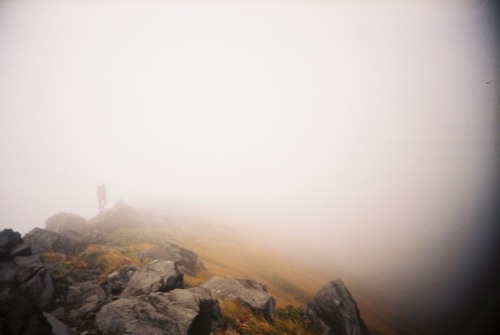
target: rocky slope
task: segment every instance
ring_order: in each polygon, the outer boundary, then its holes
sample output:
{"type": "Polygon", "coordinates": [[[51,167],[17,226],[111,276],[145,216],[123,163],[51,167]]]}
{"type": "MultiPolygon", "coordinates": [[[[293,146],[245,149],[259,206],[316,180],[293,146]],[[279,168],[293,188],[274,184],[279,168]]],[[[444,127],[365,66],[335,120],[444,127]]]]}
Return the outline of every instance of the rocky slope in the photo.
{"type": "Polygon", "coordinates": [[[253,278],[236,278],[228,276],[212,276],[194,252],[169,241],[161,233],[172,229],[171,222],[152,217],[121,203],[88,221],[79,215],[60,213],[46,220],[46,229],[36,228],[23,237],[9,229],[0,232],[0,334],[102,334],[106,335],[151,333],[156,334],[281,334],[285,333],[306,334],[341,334],[360,335],[369,333],[361,318],[355,302],[341,281],[329,282],[304,309],[298,307],[276,308],[276,301],[262,282],[253,278]],[[9,306],[17,306],[14,314],[9,306]]]}

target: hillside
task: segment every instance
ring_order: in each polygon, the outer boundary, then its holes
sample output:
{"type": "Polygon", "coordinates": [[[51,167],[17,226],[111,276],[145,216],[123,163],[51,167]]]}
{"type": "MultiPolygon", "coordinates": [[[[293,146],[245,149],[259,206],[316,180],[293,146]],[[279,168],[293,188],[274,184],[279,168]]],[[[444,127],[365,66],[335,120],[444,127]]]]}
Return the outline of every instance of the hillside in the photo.
{"type": "MultiPolygon", "coordinates": [[[[289,257],[278,250],[227,225],[195,221],[178,222],[167,217],[135,209],[120,202],[114,207],[89,220],[74,214],[58,213],[46,221],[46,229],[36,228],[23,237],[34,256],[39,254],[43,263],[49,270],[54,286],[54,298],[41,306],[44,311],[49,312],[77,332],[88,334],[101,334],[95,323],[106,324],[102,311],[115,303],[129,300],[123,298],[135,296],[146,297],[141,288],[129,289],[136,273],[142,273],[142,280],[150,280],[151,271],[159,269],[170,274],[162,278],[154,291],[166,292],[177,289],[186,289],[189,294],[197,294],[213,281],[239,278],[237,282],[228,282],[217,284],[225,288],[235,284],[238,294],[249,288],[261,298],[252,297],[251,300],[267,299],[264,305],[255,307],[247,304],[244,298],[235,300],[218,297],[217,307],[205,314],[222,314],[201,325],[199,320],[186,328],[189,334],[202,334],[205,330],[215,334],[322,334],[324,330],[303,313],[303,308],[312,302],[313,298],[324,285],[336,278],[328,278],[326,272],[289,257]],[[197,327],[204,330],[192,331],[197,327]]],[[[364,297],[348,284],[354,298],[358,304],[361,316],[372,334],[386,334],[411,333],[409,323],[385,307],[364,297]]],[[[103,333],[116,334],[112,330],[113,320],[121,317],[114,315],[108,318],[109,330],[103,333]]],[[[336,290],[347,290],[341,281],[336,290]]],[[[352,301],[353,314],[357,314],[356,302],[352,301]]],[[[152,318],[149,323],[166,322],[152,318]]],[[[348,297],[346,304],[350,304],[350,294],[346,293],[348,297]]],[[[206,303],[207,299],[195,297],[206,303]]]]}

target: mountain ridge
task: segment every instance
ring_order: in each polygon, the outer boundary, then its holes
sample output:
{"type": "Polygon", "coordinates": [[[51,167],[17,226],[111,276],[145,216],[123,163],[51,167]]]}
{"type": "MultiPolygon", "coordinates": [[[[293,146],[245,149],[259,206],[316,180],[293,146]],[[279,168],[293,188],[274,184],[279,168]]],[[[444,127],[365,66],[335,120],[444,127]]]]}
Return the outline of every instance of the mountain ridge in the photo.
{"type": "MultiPolygon", "coordinates": [[[[315,333],[315,326],[306,322],[299,312],[303,307],[312,301],[314,295],[328,280],[299,264],[257,242],[248,240],[233,228],[227,226],[199,224],[195,223],[181,226],[169,218],[135,210],[119,201],[115,206],[88,220],[84,220],[76,214],[59,213],[47,219],[45,231],[37,227],[23,237],[42,257],[43,263],[47,264],[55,281],[55,292],[68,289],[60,283],[65,283],[69,288],[80,285],[88,285],[89,280],[77,281],[65,277],[82,275],[91,277],[102,286],[86,287],[91,293],[86,292],[81,286],[78,291],[89,301],[83,301],[81,307],[68,313],[60,302],[53,312],[64,321],[69,320],[72,328],[98,334],[100,331],[88,326],[94,320],[86,320],[84,325],[72,323],[70,319],[76,316],[83,317],[82,308],[87,314],[96,312],[108,303],[101,288],[119,268],[129,267],[137,271],[147,265],[147,251],[159,244],[167,243],[164,252],[175,258],[176,270],[179,263],[191,264],[192,268],[183,268],[184,284],[188,290],[194,289],[211,278],[219,275],[240,278],[251,278],[265,284],[264,289],[276,299],[276,315],[280,322],[287,322],[286,327],[297,327],[293,333],[315,333]],[[43,231],[47,245],[43,246],[33,237],[43,231]],[[74,238],[81,245],[75,250],[74,238]],[[187,254],[191,257],[188,263],[183,259],[187,254]],[[295,319],[291,320],[290,315],[295,315],[295,319]],[[82,238],[87,244],[82,246],[82,238]]],[[[367,324],[373,334],[396,334],[389,325],[368,312],[367,324]]],[[[231,311],[245,314],[246,324],[266,324],[243,311],[247,307],[232,303],[220,302],[225,314],[231,314],[231,311]]],[[[224,330],[230,322],[226,317],[226,325],[216,334],[230,334],[228,330],[243,334],[253,334],[244,328],[238,329],[234,324],[224,330]]],[[[58,297],[63,300],[68,300],[67,291],[58,297]]],[[[361,314],[365,313],[364,309],[365,304],[361,303],[361,314]]],[[[266,333],[272,333],[273,329],[267,329],[266,333]]],[[[253,331],[257,331],[258,327],[254,326],[253,331]]]]}

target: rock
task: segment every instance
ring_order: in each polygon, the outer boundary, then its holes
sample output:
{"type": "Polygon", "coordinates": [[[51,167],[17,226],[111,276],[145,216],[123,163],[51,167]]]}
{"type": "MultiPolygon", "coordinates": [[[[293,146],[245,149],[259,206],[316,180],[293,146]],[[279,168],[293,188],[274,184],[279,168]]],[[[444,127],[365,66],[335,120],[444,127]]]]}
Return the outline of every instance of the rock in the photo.
{"type": "Polygon", "coordinates": [[[10,251],[8,259],[12,259],[18,256],[31,256],[32,254],[31,247],[23,241],[22,242],[14,246],[10,251]]]}
{"type": "Polygon", "coordinates": [[[52,327],[52,334],[55,335],[78,335],[78,333],[74,331],[65,325],[52,315],[48,313],[43,313],[43,315],[50,324],[52,327]]]}
{"type": "Polygon", "coordinates": [[[0,232],[0,262],[9,261],[20,253],[19,250],[15,252],[15,249],[24,244],[20,234],[17,232],[15,232],[11,229],[5,229],[0,232]]]}
{"type": "Polygon", "coordinates": [[[43,308],[51,302],[54,290],[50,274],[48,270],[42,262],[39,255],[31,255],[30,247],[26,245],[18,232],[15,232],[10,229],[5,229],[0,234],[0,300],[12,299],[17,296],[23,296],[32,303],[43,308]]]}
{"type": "Polygon", "coordinates": [[[200,270],[204,269],[203,263],[199,260],[197,255],[193,251],[180,247],[179,246],[165,241],[161,243],[155,245],[151,248],[142,252],[142,255],[146,257],[151,259],[168,260],[176,262],[177,266],[178,266],[180,271],[194,276],[200,270]]]}
{"type": "Polygon", "coordinates": [[[0,334],[19,335],[53,335],[51,324],[47,321],[39,307],[34,304],[27,299],[19,295],[15,294],[6,299],[0,299],[0,334]]]}
{"type": "Polygon", "coordinates": [[[95,315],[106,302],[107,297],[104,291],[98,284],[98,274],[93,271],[85,271],[81,270],[69,272],[61,277],[54,279],[55,285],[55,297],[53,302],[51,314],[56,315],[58,319],[79,332],[90,330],[96,332],[94,319],[95,315]]]}
{"type": "Polygon", "coordinates": [[[328,335],[366,335],[370,334],[361,317],[355,301],[354,301],[346,287],[342,281],[339,279],[326,284],[316,295],[311,303],[305,308],[304,313],[320,328],[328,335]]]}
{"type": "Polygon", "coordinates": [[[143,268],[136,271],[132,276],[121,296],[121,298],[125,298],[135,296],[148,294],[152,292],[166,292],[178,288],[184,288],[183,275],[178,269],[174,262],[170,261],[164,261],[156,260],[151,262],[143,268]]]}
{"type": "Polygon", "coordinates": [[[132,266],[122,266],[121,268],[107,276],[105,283],[102,286],[105,291],[107,295],[113,299],[117,299],[121,295],[123,291],[126,287],[131,279],[133,275],[137,270],[137,268],[132,266]]]}
{"type": "Polygon", "coordinates": [[[106,335],[132,335],[136,334],[181,335],[208,335],[216,327],[222,323],[220,308],[217,301],[206,297],[201,297],[190,291],[177,289],[167,293],[160,292],[131,298],[120,299],[104,306],[97,315],[96,320],[99,329],[106,335]]]}
{"type": "Polygon", "coordinates": [[[54,291],[50,274],[38,255],[31,255],[30,249],[23,241],[19,233],[14,232],[10,229],[5,229],[0,234],[0,244],[2,252],[2,261],[0,261],[0,299],[7,299],[14,296],[19,295],[26,297],[31,302],[41,307],[48,305],[52,299],[52,295],[54,291]]]}
{"type": "Polygon", "coordinates": [[[120,200],[111,208],[100,213],[95,217],[88,221],[89,226],[99,231],[107,233],[126,228],[133,228],[142,226],[144,222],[143,216],[137,211],[120,200]]]}
{"type": "MultiPolygon", "coordinates": [[[[100,303],[102,305],[106,299],[106,295],[103,289],[97,284],[97,277],[93,278],[91,274],[86,276],[69,272],[62,277],[54,279],[55,287],[55,295],[53,307],[64,307],[66,310],[70,310],[82,308],[85,304],[92,303],[96,305],[100,303]]],[[[88,307],[85,309],[93,309],[88,307]]],[[[101,306],[94,308],[95,309],[101,306]]]]}
{"type": "Polygon", "coordinates": [[[60,233],[40,228],[35,228],[24,236],[24,240],[30,245],[33,253],[39,253],[47,251],[57,252],[67,254],[76,254],[82,252],[87,248],[88,244],[77,232],[66,230],[60,233]]]}
{"type": "Polygon", "coordinates": [[[65,231],[74,231],[80,235],[84,235],[87,229],[86,220],[84,217],[76,214],[68,213],[58,213],[49,218],[45,222],[45,226],[47,230],[52,231],[58,233],[65,231]]]}
{"type": "Polygon", "coordinates": [[[265,286],[258,281],[251,279],[238,279],[227,277],[213,277],[208,281],[201,285],[200,288],[207,289],[211,297],[223,300],[234,300],[239,299],[244,304],[249,307],[254,314],[262,315],[267,321],[272,321],[274,312],[275,304],[273,296],[268,293],[265,286]]]}
{"type": "Polygon", "coordinates": [[[45,307],[51,302],[54,290],[49,270],[43,264],[39,255],[32,255],[30,256],[18,256],[8,262],[0,262],[0,300],[7,299],[13,296],[19,295],[28,299],[33,303],[41,307],[45,307]]]}

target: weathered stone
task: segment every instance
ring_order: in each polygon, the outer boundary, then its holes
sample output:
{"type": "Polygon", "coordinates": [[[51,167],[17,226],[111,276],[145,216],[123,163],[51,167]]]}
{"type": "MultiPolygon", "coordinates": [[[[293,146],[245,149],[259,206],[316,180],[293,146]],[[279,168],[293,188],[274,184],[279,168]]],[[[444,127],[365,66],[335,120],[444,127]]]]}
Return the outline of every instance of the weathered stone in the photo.
{"type": "Polygon", "coordinates": [[[23,242],[16,244],[9,252],[9,259],[12,259],[18,256],[30,256],[32,255],[31,248],[29,245],[23,242]]]}
{"type": "Polygon", "coordinates": [[[43,315],[39,307],[24,297],[15,294],[6,299],[0,299],[0,334],[19,335],[51,335],[53,334],[51,325],[43,315]]]}
{"type": "Polygon", "coordinates": [[[142,252],[143,255],[151,259],[168,260],[176,262],[177,266],[178,266],[180,271],[191,275],[195,275],[198,271],[204,269],[203,263],[199,260],[197,255],[192,251],[188,249],[183,248],[175,244],[173,244],[165,241],[155,245],[151,248],[142,252]]]}
{"type": "Polygon", "coordinates": [[[178,288],[184,288],[183,275],[178,269],[174,262],[170,261],[163,261],[157,260],[151,262],[143,268],[136,271],[133,275],[122,294],[121,293],[121,298],[125,298],[133,296],[148,294],[152,292],[166,292],[178,288]]]}
{"type": "Polygon", "coordinates": [[[249,307],[253,313],[260,314],[269,321],[272,321],[274,312],[275,304],[273,296],[268,293],[265,286],[258,281],[251,279],[238,279],[227,277],[214,277],[200,286],[200,288],[207,289],[211,297],[223,300],[234,300],[239,299],[241,302],[249,307]]]}
{"type": "Polygon", "coordinates": [[[4,262],[0,263],[0,299],[5,299],[14,294],[18,294],[27,297],[32,302],[42,307],[47,306],[51,301],[54,290],[50,274],[41,261],[39,255],[34,255],[27,257],[20,256],[15,258],[10,262],[4,262]]]}
{"type": "Polygon", "coordinates": [[[58,281],[56,284],[56,299],[54,299],[54,306],[62,306],[69,310],[82,309],[88,312],[97,312],[104,303],[106,299],[106,295],[103,289],[94,281],[74,282],[70,285],[66,285],[64,282],[58,281]]]}
{"type": "Polygon", "coordinates": [[[12,251],[15,246],[23,242],[19,233],[15,232],[11,229],[5,229],[0,232],[0,262],[8,261],[13,258],[12,251]]]}
{"type": "Polygon", "coordinates": [[[29,244],[33,253],[39,253],[47,251],[57,252],[67,254],[76,254],[82,252],[87,248],[88,244],[83,238],[73,231],[62,231],[61,233],[39,228],[35,228],[23,237],[25,242],[29,244]]]}
{"type": "Polygon", "coordinates": [[[328,335],[366,335],[370,334],[362,319],[356,304],[343,282],[339,279],[327,284],[318,292],[311,303],[305,308],[304,313],[320,328],[328,335]]]}
{"type": "Polygon", "coordinates": [[[52,327],[52,334],[55,335],[77,335],[79,334],[65,325],[55,317],[52,315],[48,313],[43,313],[43,315],[50,324],[52,327]]]}
{"type": "Polygon", "coordinates": [[[219,306],[217,301],[197,295],[187,290],[177,290],[166,293],[156,293],[130,298],[120,299],[104,306],[97,315],[96,320],[97,325],[104,335],[133,335],[137,334],[180,335],[208,335],[216,326],[220,325],[222,320],[219,306]]]}
{"type": "Polygon", "coordinates": [[[106,302],[107,297],[104,291],[98,283],[98,274],[93,271],[81,271],[68,272],[63,276],[55,279],[55,297],[52,306],[53,309],[51,314],[57,315],[57,318],[67,325],[75,329],[80,333],[83,331],[90,330],[92,334],[96,334],[97,330],[94,321],[95,315],[106,302]]]}
{"type": "Polygon", "coordinates": [[[102,286],[108,296],[114,298],[118,298],[126,287],[131,279],[133,275],[137,270],[137,268],[132,266],[124,266],[107,276],[106,281],[102,286]]]}
{"type": "Polygon", "coordinates": [[[76,214],[68,213],[59,213],[52,216],[45,221],[45,226],[47,230],[55,232],[60,233],[64,231],[73,231],[81,235],[85,234],[86,230],[87,230],[86,219],[82,216],[76,214]]]}

